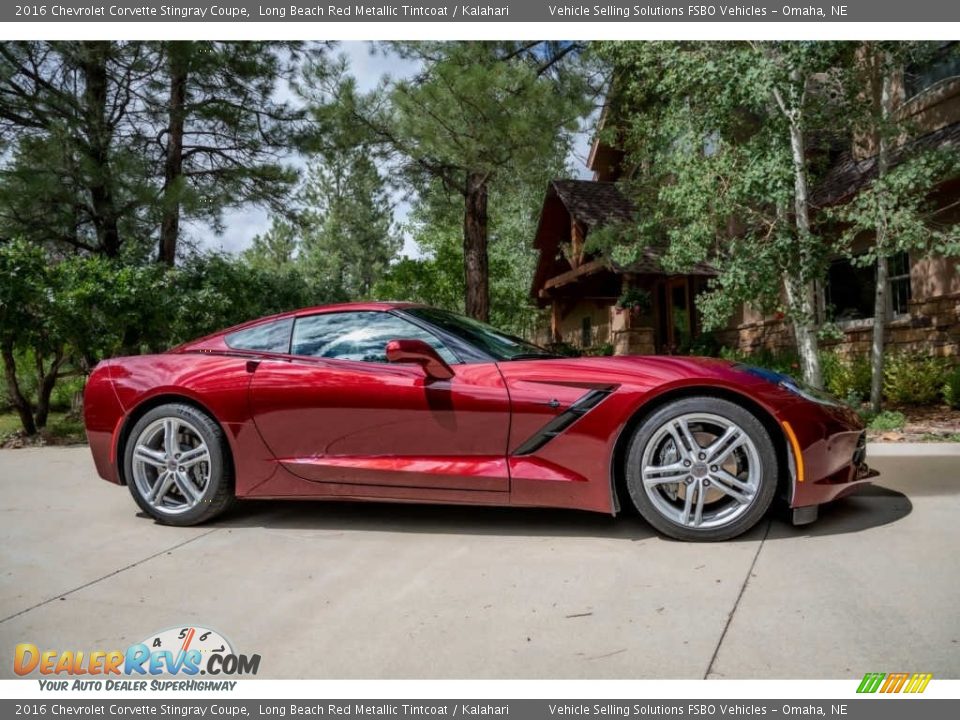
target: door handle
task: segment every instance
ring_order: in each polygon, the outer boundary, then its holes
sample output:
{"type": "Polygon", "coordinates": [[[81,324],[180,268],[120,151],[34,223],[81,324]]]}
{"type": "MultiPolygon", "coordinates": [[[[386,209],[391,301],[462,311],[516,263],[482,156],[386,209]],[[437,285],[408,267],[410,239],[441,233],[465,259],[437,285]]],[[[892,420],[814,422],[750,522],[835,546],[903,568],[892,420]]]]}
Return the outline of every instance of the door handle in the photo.
{"type": "Polygon", "coordinates": [[[247,360],[245,367],[246,371],[251,374],[255,372],[261,361],[259,360],[247,360]]]}

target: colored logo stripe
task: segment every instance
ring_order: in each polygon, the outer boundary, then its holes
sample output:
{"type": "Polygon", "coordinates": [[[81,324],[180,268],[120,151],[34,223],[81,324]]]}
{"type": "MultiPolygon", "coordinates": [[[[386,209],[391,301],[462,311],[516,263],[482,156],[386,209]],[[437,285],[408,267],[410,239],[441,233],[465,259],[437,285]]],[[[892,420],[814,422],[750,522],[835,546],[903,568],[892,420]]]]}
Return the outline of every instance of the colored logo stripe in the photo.
{"type": "Polygon", "coordinates": [[[914,693],[912,694],[923,693],[932,678],[932,673],[892,673],[888,674],[882,673],[866,673],[857,689],[857,693],[914,693]]]}
{"type": "Polygon", "coordinates": [[[932,674],[928,673],[924,674],[922,673],[913,675],[904,692],[911,693],[922,693],[932,678],[932,674]]]}

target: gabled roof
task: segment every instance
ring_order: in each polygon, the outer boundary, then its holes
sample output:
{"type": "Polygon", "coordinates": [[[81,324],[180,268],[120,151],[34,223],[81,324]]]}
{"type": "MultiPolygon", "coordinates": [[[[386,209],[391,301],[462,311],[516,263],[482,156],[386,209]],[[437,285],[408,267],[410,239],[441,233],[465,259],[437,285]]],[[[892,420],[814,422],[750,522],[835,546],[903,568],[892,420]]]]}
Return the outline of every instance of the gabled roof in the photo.
{"type": "MultiPolygon", "coordinates": [[[[551,221],[547,216],[559,202],[570,217],[585,227],[588,233],[609,224],[633,223],[636,209],[613,182],[563,179],[555,179],[549,183],[533,245],[540,253],[531,291],[533,298],[540,299],[540,290],[545,289],[550,278],[560,278],[563,282],[555,283],[556,287],[578,281],[582,277],[604,270],[615,273],[665,274],[662,265],[663,248],[649,246],[644,249],[642,257],[628,265],[622,265],[607,259],[598,259],[587,263],[579,269],[571,268],[570,264],[559,257],[560,243],[569,240],[569,236],[560,234],[555,216],[551,221]]],[[[699,263],[685,274],[704,275],[716,275],[715,269],[709,263],[699,263]]],[[[565,232],[569,233],[569,221],[560,225],[565,232]]]]}
{"type": "MultiPolygon", "coordinates": [[[[877,177],[878,155],[856,160],[849,151],[843,153],[837,163],[832,166],[813,192],[812,200],[815,205],[823,207],[838,204],[845,201],[869,184],[877,177]]],[[[960,121],[944,127],[916,138],[892,152],[891,163],[895,165],[900,162],[907,151],[911,153],[920,150],[940,149],[950,147],[960,148],[960,121]]]]}
{"type": "Polygon", "coordinates": [[[555,179],[550,184],[573,218],[582,223],[590,230],[614,222],[631,222],[634,215],[634,206],[620,191],[615,183],[583,180],[555,179]]]}

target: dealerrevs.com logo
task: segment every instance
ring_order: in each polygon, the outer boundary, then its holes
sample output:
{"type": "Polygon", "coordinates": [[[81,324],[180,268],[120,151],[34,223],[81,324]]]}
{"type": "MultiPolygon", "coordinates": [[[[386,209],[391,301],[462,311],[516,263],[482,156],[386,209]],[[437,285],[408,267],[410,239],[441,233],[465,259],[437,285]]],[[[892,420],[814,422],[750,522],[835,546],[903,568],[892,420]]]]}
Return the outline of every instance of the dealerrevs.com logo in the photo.
{"type": "MultiPolygon", "coordinates": [[[[34,643],[21,643],[16,646],[14,654],[14,671],[19,677],[38,673],[43,676],[92,676],[91,680],[101,677],[122,676],[234,676],[257,675],[261,658],[259,654],[248,655],[236,653],[231,643],[221,634],[208,628],[189,626],[172,628],[153,634],[123,650],[75,650],[41,649],[34,643]]],[[[140,683],[134,688],[118,682],[111,682],[110,690],[143,689],[140,683]]],[[[68,689],[65,681],[49,689],[68,689]]],[[[84,689],[86,684],[79,684],[78,689],[84,689]]]]}

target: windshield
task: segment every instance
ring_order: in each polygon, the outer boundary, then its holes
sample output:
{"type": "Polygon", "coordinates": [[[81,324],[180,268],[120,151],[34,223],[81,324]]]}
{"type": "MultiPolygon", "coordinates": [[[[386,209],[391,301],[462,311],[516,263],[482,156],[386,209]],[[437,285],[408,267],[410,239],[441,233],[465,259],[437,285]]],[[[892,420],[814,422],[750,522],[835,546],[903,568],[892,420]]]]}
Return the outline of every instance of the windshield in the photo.
{"type": "Polygon", "coordinates": [[[434,308],[418,307],[405,309],[404,312],[461,339],[499,361],[524,359],[557,357],[555,355],[522,339],[502,332],[482,322],[451,312],[434,308]]]}

